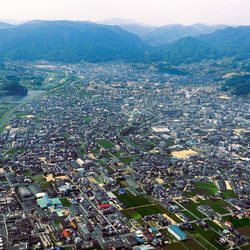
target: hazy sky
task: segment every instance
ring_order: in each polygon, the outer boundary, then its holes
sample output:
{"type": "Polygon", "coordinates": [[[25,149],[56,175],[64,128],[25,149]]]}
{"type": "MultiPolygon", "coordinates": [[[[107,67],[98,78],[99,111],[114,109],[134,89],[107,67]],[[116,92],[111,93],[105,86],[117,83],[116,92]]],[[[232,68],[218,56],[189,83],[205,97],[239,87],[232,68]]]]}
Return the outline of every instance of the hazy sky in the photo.
{"type": "Polygon", "coordinates": [[[212,24],[223,24],[250,25],[250,0],[1,0],[0,7],[0,19],[29,20],[37,19],[48,20],[79,20],[100,21],[111,18],[116,17],[127,19],[133,19],[140,22],[158,26],[168,24],[180,23],[186,25],[197,23],[212,24]]]}

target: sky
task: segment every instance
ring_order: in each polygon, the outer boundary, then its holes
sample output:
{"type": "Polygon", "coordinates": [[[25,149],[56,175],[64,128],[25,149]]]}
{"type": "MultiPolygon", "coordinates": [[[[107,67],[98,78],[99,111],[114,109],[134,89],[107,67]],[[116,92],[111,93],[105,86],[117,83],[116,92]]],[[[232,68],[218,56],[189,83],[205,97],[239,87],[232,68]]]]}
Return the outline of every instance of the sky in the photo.
{"type": "Polygon", "coordinates": [[[115,17],[125,19],[132,19],[139,22],[155,26],[160,26],[170,24],[175,24],[179,23],[185,25],[189,25],[197,23],[209,24],[250,25],[250,0],[1,0],[0,7],[0,20],[6,19],[19,20],[32,20],[36,19],[47,20],[66,20],[101,21],[115,17]]]}

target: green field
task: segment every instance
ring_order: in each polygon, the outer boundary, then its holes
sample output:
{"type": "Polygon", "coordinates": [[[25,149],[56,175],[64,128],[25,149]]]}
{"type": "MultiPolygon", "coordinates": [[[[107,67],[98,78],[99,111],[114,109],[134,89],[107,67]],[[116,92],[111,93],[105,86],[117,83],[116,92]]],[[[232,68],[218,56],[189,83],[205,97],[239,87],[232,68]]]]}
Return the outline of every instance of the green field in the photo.
{"type": "Polygon", "coordinates": [[[112,155],[108,152],[106,152],[102,155],[107,158],[112,158],[112,155]]]}
{"type": "Polygon", "coordinates": [[[182,211],[182,213],[189,217],[192,221],[193,220],[198,219],[195,217],[187,211],[182,211]]]}
{"type": "Polygon", "coordinates": [[[114,173],[115,171],[111,168],[104,162],[100,160],[97,161],[102,165],[106,167],[105,168],[111,173],[114,173]]]}
{"type": "Polygon", "coordinates": [[[250,219],[247,218],[243,219],[237,219],[232,216],[227,216],[223,217],[223,220],[227,220],[231,222],[234,226],[235,228],[240,227],[241,227],[245,226],[250,225],[250,219]]]}
{"type": "Polygon", "coordinates": [[[100,140],[102,141],[98,141],[98,144],[104,148],[106,149],[110,149],[115,147],[115,145],[109,141],[107,140],[100,140]]]}
{"type": "Polygon", "coordinates": [[[37,175],[33,176],[30,176],[30,177],[33,181],[38,183],[40,184],[40,188],[43,190],[47,189],[52,185],[48,182],[47,182],[45,178],[41,175],[37,175]]]}
{"type": "Polygon", "coordinates": [[[126,153],[123,151],[118,151],[112,154],[116,157],[119,157],[122,153],[126,153]]]}
{"type": "Polygon", "coordinates": [[[206,223],[211,227],[217,231],[220,231],[224,229],[221,227],[221,226],[214,222],[210,220],[206,220],[206,223]]]}
{"type": "Polygon", "coordinates": [[[220,239],[220,235],[216,233],[212,230],[209,229],[205,230],[201,229],[200,227],[195,224],[191,224],[193,225],[193,227],[197,233],[208,241],[210,243],[205,243],[205,240],[202,244],[208,249],[212,249],[214,248],[210,245],[211,243],[214,247],[215,248],[219,249],[223,249],[225,248],[216,241],[219,237],[220,239]],[[207,245],[204,245],[205,244],[207,245]]]}
{"type": "Polygon", "coordinates": [[[123,157],[119,158],[120,161],[124,163],[129,163],[133,162],[133,159],[129,157],[123,157]]]}
{"type": "Polygon", "coordinates": [[[159,205],[151,205],[143,207],[140,207],[132,209],[127,209],[120,211],[129,219],[135,218],[136,219],[140,219],[147,215],[158,214],[166,214],[172,219],[178,223],[182,222],[181,220],[162,206],[163,205],[157,204],[159,205]]]}
{"type": "Polygon", "coordinates": [[[199,203],[199,204],[203,204],[208,205],[213,209],[220,214],[225,214],[230,212],[223,207],[227,206],[227,203],[226,202],[220,199],[218,200],[212,201],[214,200],[209,199],[205,200],[201,200],[199,203]]]}
{"type": "Polygon", "coordinates": [[[187,205],[184,205],[185,208],[195,215],[200,218],[205,218],[206,216],[197,210],[196,207],[200,205],[200,203],[196,203],[191,200],[188,200],[191,202],[187,205]]]}
{"type": "Polygon", "coordinates": [[[20,149],[11,149],[4,153],[7,155],[14,154],[20,152],[24,152],[27,150],[23,148],[18,148],[20,149]]]}
{"type": "Polygon", "coordinates": [[[234,198],[238,198],[238,197],[235,193],[234,191],[229,190],[227,191],[222,191],[222,193],[225,198],[230,197],[234,198]]]}
{"type": "Polygon", "coordinates": [[[218,189],[214,183],[210,183],[196,182],[195,185],[196,189],[190,192],[184,192],[185,196],[190,197],[197,195],[197,193],[199,194],[203,194],[208,196],[212,195],[212,196],[218,192],[218,189]]]}
{"type": "Polygon", "coordinates": [[[103,179],[101,177],[97,176],[93,178],[97,181],[98,184],[102,184],[103,183],[103,179]]]}
{"type": "Polygon", "coordinates": [[[140,206],[147,205],[151,204],[148,199],[142,196],[134,196],[131,192],[127,191],[126,190],[126,194],[122,195],[120,195],[116,192],[114,192],[118,199],[128,208],[140,206]]]}
{"type": "Polygon", "coordinates": [[[66,207],[71,206],[71,205],[70,201],[66,198],[61,198],[60,200],[63,206],[66,207]]]}

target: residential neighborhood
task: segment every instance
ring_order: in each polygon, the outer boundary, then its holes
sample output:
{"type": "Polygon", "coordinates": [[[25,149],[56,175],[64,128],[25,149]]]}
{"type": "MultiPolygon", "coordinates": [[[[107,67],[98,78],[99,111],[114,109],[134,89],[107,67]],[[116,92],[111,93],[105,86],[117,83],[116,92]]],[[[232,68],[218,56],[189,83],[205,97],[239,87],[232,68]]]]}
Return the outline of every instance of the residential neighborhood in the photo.
{"type": "Polygon", "coordinates": [[[33,89],[32,98],[23,100],[14,100],[0,99],[2,107],[15,103],[15,110],[1,123],[0,148],[0,249],[178,249],[250,249],[250,184],[249,179],[250,167],[250,98],[240,97],[221,90],[224,79],[231,73],[240,73],[240,68],[230,69],[224,61],[208,60],[204,62],[178,66],[178,70],[186,71],[186,75],[171,75],[158,72],[156,65],[122,63],[118,62],[93,64],[84,62],[73,64],[50,63],[42,61],[32,63],[18,62],[8,62],[9,75],[18,70],[30,76],[23,82],[32,86],[33,75],[43,80],[41,87],[33,89]]]}

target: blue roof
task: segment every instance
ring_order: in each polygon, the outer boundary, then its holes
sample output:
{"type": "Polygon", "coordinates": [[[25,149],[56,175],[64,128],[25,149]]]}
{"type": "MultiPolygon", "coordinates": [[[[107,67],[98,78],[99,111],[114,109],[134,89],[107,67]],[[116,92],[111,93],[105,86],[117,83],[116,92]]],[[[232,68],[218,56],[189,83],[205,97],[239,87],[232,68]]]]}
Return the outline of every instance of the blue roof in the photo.
{"type": "Polygon", "coordinates": [[[178,235],[181,237],[186,237],[186,234],[182,231],[176,226],[175,225],[171,225],[168,227],[178,235]]]}
{"type": "Polygon", "coordinates": [[[150,227],[151,231],[154,232],[158,232],[157,228],[155,227],[150,227]]]}
{"type": "Polygon", "coordinates": [[[140,243],[144,243],[145,241],[145,239],[135,236],[136,240],[140,243]]]}
{"type": "Polygon", "coordinates": [[[48,196],[49,195],[44,195],[43,198],[46,204],[50,204],[51,202],[48,196]]]}

